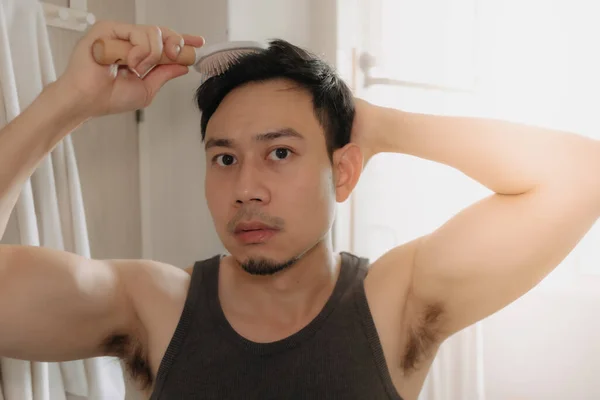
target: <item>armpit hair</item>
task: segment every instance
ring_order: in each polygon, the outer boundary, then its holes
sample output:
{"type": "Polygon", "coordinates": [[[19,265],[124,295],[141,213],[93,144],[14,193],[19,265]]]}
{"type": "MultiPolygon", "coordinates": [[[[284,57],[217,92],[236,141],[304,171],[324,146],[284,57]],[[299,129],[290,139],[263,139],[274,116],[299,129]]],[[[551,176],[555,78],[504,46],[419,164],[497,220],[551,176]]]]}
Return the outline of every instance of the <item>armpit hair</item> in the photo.
{"type": "Polygon", "coordinates": [[[130,335],[123,335],[115,334],[106,339],[102,345],[105,354],[120,358],[124,363],[129,374],[139,387],[139,389],[144,391],[150,389],[154,381],[150,366],[148,362],[148,358],[141,343],[138,340],[132,339],[130,335]]]}
{"type": "Polygon", "coordinates": [[[420,309],[412,319],[408,328],[408,336],[401,363],[402,370],[407,374],[412,372],[419,368],[421,361],[431,355],[431,351],[438,345],[441,334],[440,330],[441,326],[441,320],[444,314],[442,305],[438,304],[430,304],[420,309]]]}

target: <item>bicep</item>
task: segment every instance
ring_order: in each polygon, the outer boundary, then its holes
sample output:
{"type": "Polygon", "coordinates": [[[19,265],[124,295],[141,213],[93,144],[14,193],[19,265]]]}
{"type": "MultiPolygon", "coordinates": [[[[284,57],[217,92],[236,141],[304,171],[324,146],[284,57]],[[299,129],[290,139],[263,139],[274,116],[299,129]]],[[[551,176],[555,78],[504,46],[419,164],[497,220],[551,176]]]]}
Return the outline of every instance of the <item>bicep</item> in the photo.
{"type": "Polygon", "coordinates": [[[465,209],[433,233],[420,239],[415,252],[411,286],[411,301],[419,307],[439,306],[442,311],[439,322],[445,337],[476,322],[501,309],[530,290],[558,265],[568,255],[597,219],[597,208],[570,193],[553,193],[534,190],[520,195],[503,195],[495,194],[465,209]]]}
{"type": "Polygon", "coordinates": [[[73,254],[40,247],[10,246],[0,246],[0,320],[2,324],[0,331],[0,356],[39,361],[60,361],[86,358],[104,355],[103,343],[114,334],[126,334],[134,313],[119,272],[119,263],[89,259],[73,254]]]}

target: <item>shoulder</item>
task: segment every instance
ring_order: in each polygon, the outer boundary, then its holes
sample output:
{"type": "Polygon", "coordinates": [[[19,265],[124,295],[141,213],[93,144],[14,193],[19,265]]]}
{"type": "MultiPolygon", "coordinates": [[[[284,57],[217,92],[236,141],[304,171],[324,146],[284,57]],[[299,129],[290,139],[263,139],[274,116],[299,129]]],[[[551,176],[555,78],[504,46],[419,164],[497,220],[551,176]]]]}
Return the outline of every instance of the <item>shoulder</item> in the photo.
{"type": "Polygon", "coordinates": [[[228,256],[223,254],[218,253],[213,256],[196,261],[195,263],[186,267],[182,269],[188,276],[193,276],[195,272],[197,272],[205,268],[213,266],[219,266],[225,264],[229,261],[232,260],[232,256],[228,256]]]}

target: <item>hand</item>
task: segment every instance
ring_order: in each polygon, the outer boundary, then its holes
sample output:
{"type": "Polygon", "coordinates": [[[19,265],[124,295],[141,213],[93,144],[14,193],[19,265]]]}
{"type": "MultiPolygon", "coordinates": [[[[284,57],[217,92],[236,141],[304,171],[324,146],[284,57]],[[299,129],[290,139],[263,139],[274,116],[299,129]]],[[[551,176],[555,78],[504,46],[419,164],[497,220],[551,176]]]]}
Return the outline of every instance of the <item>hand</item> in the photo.
{"type": "Polygon", "coordinates": [[[101,21],[94,25],[75,47],[66,71],[57,82],[65,96],[72,96],[75,103],[86,117],[93,117],[136,110],[148,106],[162,86],[170,80],[188,73],[190,68],[177,64],[155,66],[163,53],[173,60],[177,58],[178,50],[185,44],[200,48],[205,43],[202,37],[187,35],[180,35],[170,29],[162,27],[125,24],[117,22],[101,21]],[[103,66],[96,63],[92,56],[91,46],[99,38],[127,40],[134,46],[127,57],[127,68],[113,66],[103,66]]]}
{"type": "Polygon", "coordinates": [[[351,141],[359,146],[363,154],[363,165],[365,166],[371,158],[374,155],[379,151],[375,141],[378,134],[378,127],[379,119],[376,113],[378,107],[358,98],[355,98],[355,117],[353,123],[351,134],[351,141]]]}

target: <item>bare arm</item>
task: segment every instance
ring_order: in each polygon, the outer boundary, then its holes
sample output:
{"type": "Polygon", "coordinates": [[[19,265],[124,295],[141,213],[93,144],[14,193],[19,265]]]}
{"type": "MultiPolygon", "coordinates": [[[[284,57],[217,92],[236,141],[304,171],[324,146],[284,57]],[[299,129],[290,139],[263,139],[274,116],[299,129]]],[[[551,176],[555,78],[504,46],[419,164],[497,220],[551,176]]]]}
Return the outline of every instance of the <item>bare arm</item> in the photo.
{"type": "Polygon", "coordinates": [[[134,330],[137,320],[125,282],[125,273],[141,267],[141,262],[127,262],[90,260],[73,254],[42,248],[18,246],[0,246],[0,318],[2,325],[0,332],[0,356],[37,361],[61,361],[86,358],[106,354],[102,346],[113,334],[130,335],[134,330]]]}
{"type": "Polygon", "coordinates": [[[377,140],[369,143],[373,152],[397,152],[443,163],[461,171],[496,193],[462,211],[433,233],[384,255],[379,262],[382,276],[404,276],[406,270],[397,264],[409,261],[411,270],[407,292],[407,323],[416,324],[423,323],[425,309],[439,340],[499,310],[531,289],[564,259],[600,216],[600,142],[573,134],[500,121],[471,118],[433,116],[406,113],[389,109],[370,110],[379,120],[377,140]]]}
{"type": "MultiPolygon", "coordinates": [[[[0,318],[2,325],[0,332],[0,357],[40,361],[65,361],[107,355],[129,358],[130,354],[120,354],[109,344],[114,337],[126,338],[129,344],[137,343],[148,352],[153,336],[148,334],[149,328],[159,332],[163,328],[156,323],[167,323],[166,314],[161,308],[176,298],[185,297],[189,276],[186,272],[172,266],[148,260],[92,260],[69,253],[38,247],[0,245],[0,318]]],[[[151,362],[157,364],[162,354],[149,353],[151,362]]],[[[121,349],[126,352],[132,349],[121,349]]]]}
{"type": "Polygon", "coordinates": [[[176,59],[175,46],[183,43],[198,47],[204,44],[203,38],[189,35],[182,36],[166,28],[162,28],[162,32],[152,26],[140,26],[104,21],[100,21],[80,41],[74,51],[65,74],[45,89],[26,110],[0,131],[0,240],[3,235],[10,215],[19,195],[22,185],[46,155],[71,131],[91,117],[130,111],[147,106],[159,90],[167,81],[187,73],[189,68],[181,65],[162,65],[155,68],[143,79],[139,79],[125,69],[118,70],[112,67],[98,65],[91,56],[91,46],[97,38],[129,40],[134,46],[127,59],[130,68],[144,72],[166,54],[172,59],[176,59]]]}
{"type": "MultiPolygon", "coordinates": [[[[109,349],[102,345],[114,335],[133,336],[145,345],[151,338],[140,330],[153,322],[144,304],[151,303],[160,294],[185,293],[186,276],[172,279],[178,272],[177,268],[150,261],[91,260],[76,255],[44,248],[0,245],[0,356],[45,361],[77,359],[112,353],[115,349],[109,349]]],[[[22,185],[40,162],[64,136],[88,118],[133,110],[147,106],[161,87],[170,80],[187,73],[189,68],[181,65],[161,65],[151,69],[165,52],[174,61],[177,57],[176,46],[187,44],[198,47],[205,42],[198,36],[182,36],[166,28],[103,21],[94,25],[76,46],[65,74],[56,82],[48,86],[21,115],[0,131],[0,237],[3,232],[22,185]],[[133,46],[127,57],[128,67],[142,73],[151,70],[143,79],[123,69],[98,64],[92,59],[91,46],[99,38],[128,40],[133,46]]]]}
{"type": "Polygon", "coordinates": [[[26,110],[0,131],[0,240],[4,234],[9,217],[16,202],[23,184],[29,177],[40,162],[56,145],[63,138],[85,120],[85,114],[78,109],[76,97],[65,95],[65,90],[60,83],[55,82],[47,87],[41,94],[26,110]]]}

